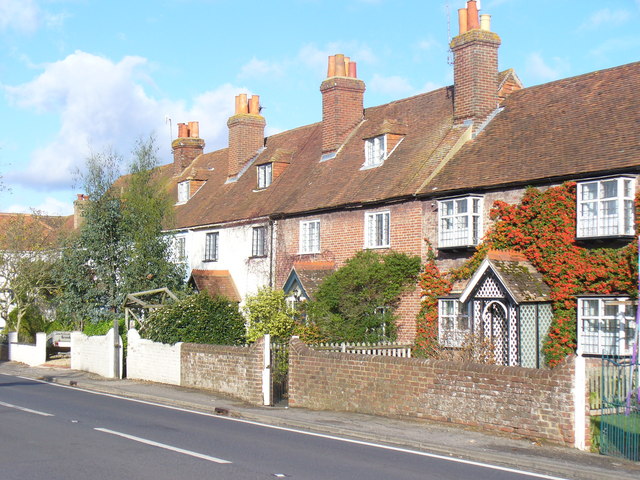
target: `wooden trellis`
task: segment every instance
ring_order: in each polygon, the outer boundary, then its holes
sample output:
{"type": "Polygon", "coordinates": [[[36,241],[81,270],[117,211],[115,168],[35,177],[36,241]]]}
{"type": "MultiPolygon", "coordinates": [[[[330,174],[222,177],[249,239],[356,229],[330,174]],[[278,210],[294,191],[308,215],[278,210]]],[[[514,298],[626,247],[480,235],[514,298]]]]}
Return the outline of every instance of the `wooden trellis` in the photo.
{"type": "Polygon", "coordinates": [[[176,301],[179,299],[167,287],[157,289],[127,294],[124,304],[125,316],[125,324],[127,329],[131,328],[134,320],[138,323],[139,326],[143,324],[146,314],[165,305],[170,301],[176,301]]]}

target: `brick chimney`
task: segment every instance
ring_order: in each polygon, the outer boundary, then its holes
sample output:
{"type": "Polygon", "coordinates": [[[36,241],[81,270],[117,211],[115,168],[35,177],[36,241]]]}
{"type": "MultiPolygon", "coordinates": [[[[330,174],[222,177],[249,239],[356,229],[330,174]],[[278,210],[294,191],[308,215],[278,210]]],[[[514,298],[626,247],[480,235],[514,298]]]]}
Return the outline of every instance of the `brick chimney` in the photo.
{"type": "Polygon", "coordinates": [[[264,130],[266,123],[265,119],[260,114],[259,96],[254,95],[247,101],[247,94],[241,94],[236,96],[235,113],[227,122],[229,130],[228,169],[228,177],[234,177],[240,172],[244,164],[257,153],[264,145],[264,130]]]}
{"type": "Polygon", "coordinates": [[[86,208],[89,198],[89,196],[84,194],[77,194],[77,198],[73,204],[74,208],[73,227],[75,229],[79,229],[83,225],[84,221],[84,211],[86,208]]]}
{"type": "Polygon", "coordinates": [[[356,69],[356,63],[341,54],[329,57],[328,74],[326,79],[322,82],[320,89],[322,96],[322,150],[323,156],[336,151],[345,141],[352,130],[363,118],[363,104],[365,85],[363,81],[357,78],[356,69]]]}
{"type": "Polygon", "coordinates": [[[172,142],[172,148],[174,159],[174,175],[180,175],[193,161],[196,157],[203,153],[205,143],[203,139],[199,138],[199,122],[189,122],[188,124],[182,123],[178,123],[178,138],[172,142]]]}
{"type": "Polygon", "coordinates": [[[469,0],[466,8],[459,10],[459,23],[460,31],[459,35],[453,38],[450,45],[454,55],[454,123],[462,123],[467,120],[472,120],[477,125],[496,109],[499,101],[498,94],[498,48],[501,43],[500,36],[490,31],[490,15],[481,15],[479,21],[476,0],[469,0]]]}

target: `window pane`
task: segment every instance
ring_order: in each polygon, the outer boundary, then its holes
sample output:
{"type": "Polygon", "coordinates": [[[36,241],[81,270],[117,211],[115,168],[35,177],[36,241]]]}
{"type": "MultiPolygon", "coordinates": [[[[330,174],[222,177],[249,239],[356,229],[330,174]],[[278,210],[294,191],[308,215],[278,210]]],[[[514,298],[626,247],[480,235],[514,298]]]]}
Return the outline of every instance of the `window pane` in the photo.
{"type": "Polygon", "coordinates": [[[617,188],[618,182],[614,179],[615,180],[602,181],[602,195],[601,193],[602,198],[615,198],[617,195],[617,188]]]}
{"type": "Polygon", "coordinates": [[[456,200],[457,213],[461,214],[462,213],[466,213],[467,211],[467,201],[466,199],[456,200]]]}
{"type": "Polygon", "coordinates": [[[580,198],[582,201],[595,200],[597,197],[597,183],[586,183],[584,184],[580,184],[581,189],[581,193],[580,198]]]}

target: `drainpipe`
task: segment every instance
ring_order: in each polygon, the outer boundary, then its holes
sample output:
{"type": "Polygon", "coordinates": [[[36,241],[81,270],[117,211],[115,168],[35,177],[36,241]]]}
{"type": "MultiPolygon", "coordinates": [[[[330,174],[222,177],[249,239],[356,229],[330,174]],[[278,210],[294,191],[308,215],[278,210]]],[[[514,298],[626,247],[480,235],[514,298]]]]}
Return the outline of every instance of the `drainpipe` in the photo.
{"type": "Polygon", "coordinates": [[[270,288],[274,289],[274,265],[275,267],[274,257],[276,253],[276,245],[275,241],[276,235],[277,222],[270,218],[269,222],[271,234],[270,250],[270,254],[269,256],[270,260],[269,279],[269,284],[270,288]]]}

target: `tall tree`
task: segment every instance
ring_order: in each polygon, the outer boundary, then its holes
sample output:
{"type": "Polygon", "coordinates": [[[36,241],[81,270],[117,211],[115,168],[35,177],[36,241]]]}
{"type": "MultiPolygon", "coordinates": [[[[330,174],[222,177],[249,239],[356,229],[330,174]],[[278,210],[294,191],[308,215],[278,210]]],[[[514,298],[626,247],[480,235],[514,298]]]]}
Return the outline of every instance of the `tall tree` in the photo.
{"type": "Polygon", "coordinates": [[[109,317],[120,313],[126,293],[160,287],[180,288],[184,280],[184,268],[170,261],[170,241],[162,232],[163,222],[169,218],[172,210],[167,188],[163,185],[157,164],[157,150],[153,138],[136,143],[129,166],[129,175],[120,176],[123,161],[122,157],[112,151],[90,155],[85,170],[79,177],[89,199],[83,213],[83,222],[78,236],[65,249],[61,259],[59,272],[64,286],[61,305],[62,311],[79,323],[85,320],[109,317]]]}

